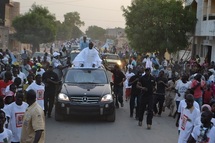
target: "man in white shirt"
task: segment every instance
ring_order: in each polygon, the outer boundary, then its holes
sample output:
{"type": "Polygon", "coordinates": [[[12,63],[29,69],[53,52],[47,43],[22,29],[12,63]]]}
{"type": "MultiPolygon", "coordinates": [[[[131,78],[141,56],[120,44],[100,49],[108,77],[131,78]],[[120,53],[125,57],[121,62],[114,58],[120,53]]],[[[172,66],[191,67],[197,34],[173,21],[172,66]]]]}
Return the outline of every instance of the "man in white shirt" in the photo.
{"type": "Polygon", "coordinates": [[[41,75],[37,74],[39,75],[36,75],[35,80],[35,82],[31,83],[26,90],[27,91],[29,91],[31,89],[35,91],[36,93],[36,100],[37,102],[42,108],[44,111],[44,96],[45,86],[42,82],[42,78],[41,75]]]}
{"type": "Polygon", "coordinates": [[[190,136],[187,143],[215,143],[215,127],[211,122],[212,116],[213,118],[213,114],[212,112],[208,110],[209,111],[204,111],[201,115],[201,123],[203,124],[194,127],[194,128],[191,135],[190,136]]]}
{"type": "Polygon", "coordinates": [[[193,106],[194,100],[194,98],[192,94],[188,94],[187,96],[186,94],[186,100],[185,100],[187,104],[186,108],[185,108],[181,114],[180,123],[180,135],[179,133],[178,143],[187,143],[187,141],[194,127],[195,119],[199,117],[200,115],[200,111],[196,108],[193,106]]]}
{"type": "Polygon", "coordinates": [[[102,60],[101,59],[99,56],[99,55],[98,51],[94,48],[92,47],[94,46],[92,42],[90,44],[89,42],[89,47],[85,48],[77,55],[73,61],[73,64],[77,67],[100,67],[101,65],[102,60]]]}
{"type": "Polygon", "coordinates": [[[23,122],[21,121],[23,121],[23,117],[26,110],[28,106],[28,104],[24,102],[23,101],[23,96],[24,96],[22,92],[20,91],[16,93],[16,101],[7,106],[5,110],[6,110],[7,113],[6,114],[9,119],[9,124],[8,128],[11,130],[13,135],[11,141],[14,142],[20,142],[22,126],[23,122]]]}
{"type": "Polygon", "coordinates": [[[27,59],[24,59],[23,64],[22,66],[21,64],[21,69],[23,73],[24,73],[27,78],[28,75],[30,71],[31,73],[31,66],[27,63],[27,59]]]}
{"type": "Polygon", "coordinates": [[[127,102],[129,98],[130,100],[131,92],[131,86],[128,85],[130,78],[135,75],[132,71],[132,70],[133,69],[129,68],[125,75],[126,76],[125,85],[125,97],[127,102]]]}
{"type": "MultiPolygon", "coordinates": [[[[180,133],[181,127],[180,124],[181,126],[180,120],[181,122],[180,117],[181,119],[183,115],[182,114],[184,110],[187,106],[187,104],[185,100],[185,99],[184,99],[180,101],[179,106],[177,111],[178,115],[177,121],[176,122],[176,126],[177,126],[180,133]]],[[[199,105],[196,101],[194,101],[193,106],[199,110],[200,110],[199,105]]],[[[186,94],[185,97],[186,98],[186,94]]]]}
{"type": "Polygon", "coordinates": [[[42,67],[43,66],[39,63],[36,64],[37,68],[36,75],[40,74],[42,76],[45,71],[42,67]]]}
{"type": "Polygon", "coordinates": [[[22,84],[20,85],[26,84],[24,83],[28,80],[27,79],[26,75],[22,72],[20,70],[19,66],[16,66],[16,67],[18,71],[18,77],[20,77],[22,81],[22,84]]]}
{"type": "Polygon", "coordinates": [[[53,57],[54,57],[52,61],[52,65],[54,69],[53,70],[58,76],[59,79],[61,79],[63,75],[63,74],[62,70],[68,67],[69,66],[63,66],[59,59],[60,59],[60,53],[56,52],[53,53],[53,57]]]}
{"type": "MultiPolygon", "coordinates": [[[[176,110],[178,110],[178,107],[181,100],[185,99],[185,92],[189,89],[191,82],[188,82],[187,79],[188,79],[187,75],[183,74],[185,75],[182,75],[181,79],[178,80],[175,88],[176,92],[176,95],[174,100],[176,101],[176,110]]],[[[176,111],[175,115],[176,117],[176,113],[177,113],[176,111]]]]}

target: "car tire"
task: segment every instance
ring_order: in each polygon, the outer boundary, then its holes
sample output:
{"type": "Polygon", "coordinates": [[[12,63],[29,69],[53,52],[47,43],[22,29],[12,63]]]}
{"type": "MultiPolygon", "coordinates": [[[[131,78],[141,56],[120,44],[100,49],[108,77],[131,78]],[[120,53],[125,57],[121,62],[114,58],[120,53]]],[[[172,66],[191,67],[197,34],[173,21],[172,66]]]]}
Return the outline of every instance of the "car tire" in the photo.
{"type": "Polygon", "coordinates": [[[106,121],[111,122],[115,122],[115,108],[113,112],[113,113],[109,115],[108,116],[107,114],[106,121]]]}
{"type": "Polygon", "coordinates": [[[64,119],[64,115],[60,114],[56,109],[55,111],[55,120],[58,121],[63,121],[64,119]]]}

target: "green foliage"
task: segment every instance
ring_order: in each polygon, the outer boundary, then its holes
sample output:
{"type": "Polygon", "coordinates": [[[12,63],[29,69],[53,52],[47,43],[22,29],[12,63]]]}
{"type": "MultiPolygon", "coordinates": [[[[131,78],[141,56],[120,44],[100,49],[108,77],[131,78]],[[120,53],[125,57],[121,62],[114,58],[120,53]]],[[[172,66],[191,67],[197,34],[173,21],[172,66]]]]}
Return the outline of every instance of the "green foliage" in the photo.
{"type": "MultiPolygon", "coordinates": [[[[47,8],[33,4],[29,12],[25,13],[25,14],[15,18],[12,24],[16,31],[15,35],[16,39],[22,42],[23,43],[29,43],[37,46],[41,43],[45,43],[53,41],[55,39],[56,31],[55,16],[50,13],[47,8]]],[[[40,47],[33,47],[38,49],[40,47]]]]}
{"type": "Polygon", "coordinates": [[[83,36],[83,32],[79,29],[79,27],[84,25],[84,22],[80,20],[80,14],[77,12],[70,12],[64,15],[64,21],[62,23],[58,21],[57,24],[57,40],[68,40],[72,38],[76,38],[81,36],[82,34],[83,36]]]}
{"type": "Polygon", "coordinates": [[[86,35],[92,38],[92,39],[103,40],[104,40],[105,36],[106,30],[100,27],[96,26],[89,26],[87,30],[86,31],[86,35]]]}
{"type": "Polygon", "coordinates": [[[188,8],[184,8],[181,1],[171,0],[136,0],[132,5],[126,8],[122,7],[126,21],[126,31],[131,47],[139,51],[144,52],[153,52],[158,51],[164,53],[167,48],[169,52],[175,52],[179,49],[184,49],[190,44],[188,43],[189,35],[186,33],[193,33],[196,22],[195,12],[194,12],[188,8]]]}
{"type": "Polygon", "coordinates": [[[80,20],[80,14],[77,12],[68,12],[70,13],[66,13],[64,16],[64,23],[68,26],[76,26],[81,27],[79,26],[84,26],[84,22],[80,20]]]}

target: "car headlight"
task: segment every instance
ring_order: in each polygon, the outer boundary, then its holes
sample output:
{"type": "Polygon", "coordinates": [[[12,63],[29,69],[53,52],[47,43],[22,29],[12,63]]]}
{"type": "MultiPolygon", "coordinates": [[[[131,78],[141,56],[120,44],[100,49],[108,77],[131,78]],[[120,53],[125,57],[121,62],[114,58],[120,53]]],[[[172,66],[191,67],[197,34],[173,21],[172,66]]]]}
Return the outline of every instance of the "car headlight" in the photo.
{"type": "Polygon", "coordinates": [[[63,93],[59,93],[58,98],[58,100],[67,101],[69,101],[69,97],[65,94],[63,93]]]}
{"type": "Polygon", "coordinates": [[[112,102],[113,100],[113,98],[111,94],[107,94],[103,96],[101,100],[101,102],[112,102]]]}
{"type": "Polygon", "coordinates": [[[116,63],[120,66],[122,64],[121,61],[119,61],[116,63]]]}

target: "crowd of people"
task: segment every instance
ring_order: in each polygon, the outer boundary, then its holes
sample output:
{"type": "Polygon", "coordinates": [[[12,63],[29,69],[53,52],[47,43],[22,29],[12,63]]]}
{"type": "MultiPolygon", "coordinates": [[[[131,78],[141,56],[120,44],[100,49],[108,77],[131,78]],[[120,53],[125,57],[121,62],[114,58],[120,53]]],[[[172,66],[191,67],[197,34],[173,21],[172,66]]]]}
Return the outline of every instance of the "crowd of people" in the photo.
{"type": "MultiPolygon", "coordinates": [[[[21,55],[22,60],[14,60],[13,53],[8,50],[3,51],[1,48],[0,53],[0,69],[1,67],[0,76],[0,115],[1,119],[2,119],[0,123],[1,127],[0,132],[0,142],[9,142],[16,143],[23,142],[21,143],[30,142],[44,142],[45,119],[43,118],[46,117],[51,118],[52,111],[54,104],[55,97],[59,92],[61,84],[61,79],[65,74],[68,68],[72,66],[70,56],[70,52],[69,45],[74,44],[74,41],[64,43],[60,48],[59,46],[59,51],[53,51],[53,47],[50,48],[50,55],[45,51],[43,56],[34,57],[31,59],[28,55],[26,49],[24,49],[21,55]]],[[[83,40],[80,44],[80,52],[77,56],[73,61],[73,66],[83,67],[97,67],[97,68],[101,66],[102,60],[100,59],[98,51],[94,48],[94,44],[92,42],[88,42],[84,36],[83,40]]]]}
{"type": "Polygon", "coordinates": [[[12,53],[7,50],[5,51],[1,50],[0,53],[0,99],[0,142],[8,142],[16,143],[23,142],[21,143],[30,142],[44,142],[45,117],[51,118],[51,115],[54,104],[55,97],[61,84],[61,78],[65,73],[67,68],[71,67],[71,62],[67,55],[67,50],[64,46],[59,52],[55,52],[51,55],[45,52],[43,57],[35,57],[32,59],[23,53],[21,61],[13,61],[11,57],[12,53]]]}
{"type": "Polygon", "coordinates": [[[130,109],[130,117],[133,117],[135,112],[135,117],[138,121],[138,125],[141,126],[146,111],[146,121],[147,129],[151,129],[153,116],[161,117],[162,113],[167,109],[169,110],[169,116],[176,120],[176,126],[179,132],[178,143],[193,143],[200,142],[215,143],[215,96],[215,69],[214,62],[200,65],[197,60],[192,60],[188,62],[167,61],[165,58],[160,63],[155,56],[150,56],[148,55],[142,58],[141,62],[137,61],[135,56],[131,57],[126,67],[126,71],[125,73],[116,65],[113,70],[109,70],[113,73],[113,82],[114,92],[118,100],[116,100],[116,107],[119,108],[119,102],[123,108],[123,95],[125,95],[125,101],[129,101],[130,109]],[[123,93],[123,82],[125,89],[125,93],[123,93]]]}
{"type": "MultiPolygon", "coordinates": [[[[145,113],[147,117],[146,121],[147,129],[151,129],[153,116],[161,116],[165,110],[169,110],[168,116],[173,117],[176,121],[176,127],[178,127],[179,134],[178,143],[187,143],[204,142],[215,143],[215,96],[215,67],[214,62],[200,65],[198,61],[192,60],[188,62],[178,61],[168,61],[164,58],[160,63],[155,54],[151,56],[147,55],[141,58],[134,54],[128,58],[128,61],[124,69],[120,69],[119,65],[115,65],[113,69],[108,68],[104,63],[104,68],[113,73],[113,87],[115,98],[115,108],[124,107],[124,101],[129,102],[130,108],[130,117],[138,120],[138,125],[142,126],[145,113]]],[[[43,57],[36,57],[32,59],[24,54],[21,61],[14,61],[11,52],[0,50],[0,67],[1,69],[0,76],[0,142],[44,142],[45,117],[51,118],[52,111],[55,97],[61,84],[61,78],[66,72],[67,68],[72,66],[66,47],[62,47],[59,52],[53,51],[51,56],[45,52],[43,57]]],[[[88,43],[84,40],[81,48],[83,48],[79,55],[74,60],[74,66],[78,66],[101,67],[102,61],[98,55],[98,51],[94,49],[93,43],[88,43]]]]}

